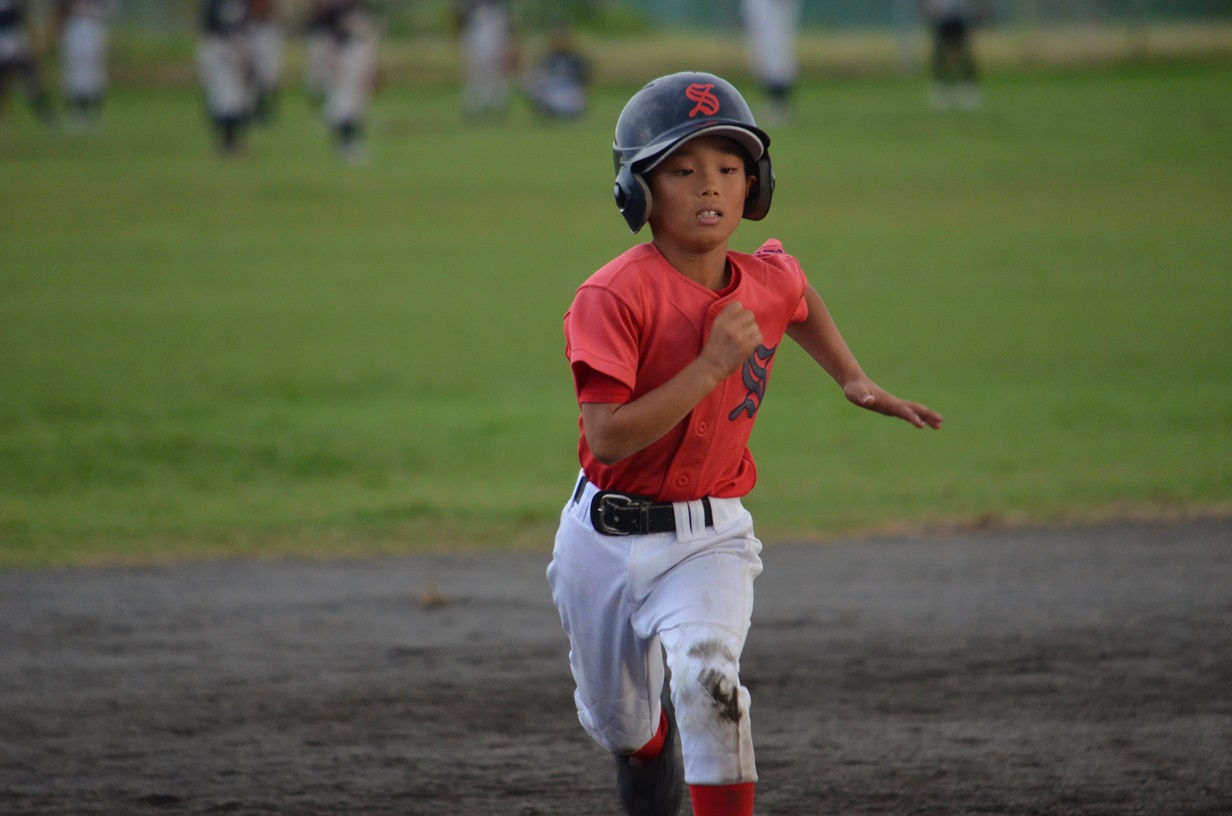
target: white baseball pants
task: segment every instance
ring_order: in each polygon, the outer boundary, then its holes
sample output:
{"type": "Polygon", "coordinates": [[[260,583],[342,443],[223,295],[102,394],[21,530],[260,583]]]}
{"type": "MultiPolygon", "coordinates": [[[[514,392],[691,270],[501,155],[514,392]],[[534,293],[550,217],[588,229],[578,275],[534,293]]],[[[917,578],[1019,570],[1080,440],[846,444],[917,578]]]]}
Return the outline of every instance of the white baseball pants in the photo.
{"type": "Polygon", "coordinates": [[[666,655],[687,783],[712,786],[757,780],[749,717],[750,697],[739,678],[739,661],[751,620],[754,580],[761,571],[761,542],[754,536],[751,517],[738,499],[711,499],[714,527],[705,528],[700,501],[675,504],[677,532],[612,537],[593,531],[589,509],[596,487],[588,482],[576,502],[572,496],[564,508],[547,577],[570,644],[570,666],[576,685],[575,699],[580,722],[593,739],[609,751],[628,755],[652,739],[658,725],[666,655]]]}

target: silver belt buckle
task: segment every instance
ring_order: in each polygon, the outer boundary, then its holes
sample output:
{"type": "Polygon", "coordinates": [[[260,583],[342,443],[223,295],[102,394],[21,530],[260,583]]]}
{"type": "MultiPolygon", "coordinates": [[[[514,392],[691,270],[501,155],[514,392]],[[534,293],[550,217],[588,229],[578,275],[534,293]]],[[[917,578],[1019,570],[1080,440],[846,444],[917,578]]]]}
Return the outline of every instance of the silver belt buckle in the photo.
{"type": "MultiPolygon", "coordinates": [[[[606,516],[606,510],[610,507],[616,511],[638,508],[641,516],[646,516],[648,507],[645,502],[624,495],[603,493],[598,496],[592,517],[592,523],[598,532],[611,536],[626,536],[632,533],[612,526],[608,522],[606,516]]],[[[641,527],[647,526],[643,520],[641,527]]]]}

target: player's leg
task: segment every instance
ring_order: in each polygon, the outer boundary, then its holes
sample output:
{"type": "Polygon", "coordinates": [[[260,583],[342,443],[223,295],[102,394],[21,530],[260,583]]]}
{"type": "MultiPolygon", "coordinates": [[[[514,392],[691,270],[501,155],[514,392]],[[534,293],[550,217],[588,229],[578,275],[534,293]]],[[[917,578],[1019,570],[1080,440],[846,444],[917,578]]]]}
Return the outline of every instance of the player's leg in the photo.
{"type": "Polygon", "coordinates": [[[636,626],[658,628],[672,676],[671,689],[683,750],[685,776],[696,816],[747,816],[752,813],[753,787],[757,778],[749,715],[750,697],[739,676],[740,658],[751,620],[754,579],[761,573],[760,543],[754,536],[749,515],[735,502],[739,515],[734,526],[719,525],[723,532],[716,534],[712,531],[699,540],[676,542],[674,557],[683,550],[679,563],[663,574],[635,620],[636,626]]]}
{"type": "Polygon", "coordinates": [[[568,508],[562,518],[547,576],[563,627],[570,640],[570,667],[577,687],[574,695],[580,721],[587,733],[607,750],[620,754],[631,754],[644,746],[657,733],[660,720],[660,693],[665,679],[661,648],[656,637],[641,638],[629,624],[633,609],[628,597],[627,580],[629,572],[627,539],[596,534],[571,518],[568,508]]]}
{"type": "Polygon", "coordinates": [[[198,66],[204,93],[207,112],[217,148],[221,155],[229,156],[242,152],[245,120],[247,109],[247,89],[242,67],[243,62],[232,44],[222,38],[210,36],[201,41],[198,52],[198,66]]]}
{"type": "MultiPolygon", "coordinates": [[[[676,816],[683,797],[683,784],[670,705],[662,703],[665,673],[661,644],[653,633],[638,633],[630,622],[640,600],[628,581],[637,571],[629,558],[639,537],[626,538],[600,535],[593,530],[588,512],[593,487],[584,483],[564,510],[547,576],[564,629],[570,640],[570,665],[576,685],[575,698],[579,720],[590,736],[615,756],[618,794],[625,812],[631,816],[676,816]]],[[[661,542],[670,536],[653,536],[661,542]]]]}

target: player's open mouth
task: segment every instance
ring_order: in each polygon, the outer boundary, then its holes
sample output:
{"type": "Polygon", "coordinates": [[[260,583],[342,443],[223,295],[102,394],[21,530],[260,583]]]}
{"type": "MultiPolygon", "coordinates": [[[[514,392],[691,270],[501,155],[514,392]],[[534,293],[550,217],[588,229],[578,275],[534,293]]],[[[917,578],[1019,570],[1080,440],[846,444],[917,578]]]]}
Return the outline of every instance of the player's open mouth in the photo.
{"type": "Polygon", "coordinates": [[[722,213],[719,211],[710,209],[712,210],[702,210],[697,213],[697,219],[704,223],[716,223],[721,219],[722,213]]]}

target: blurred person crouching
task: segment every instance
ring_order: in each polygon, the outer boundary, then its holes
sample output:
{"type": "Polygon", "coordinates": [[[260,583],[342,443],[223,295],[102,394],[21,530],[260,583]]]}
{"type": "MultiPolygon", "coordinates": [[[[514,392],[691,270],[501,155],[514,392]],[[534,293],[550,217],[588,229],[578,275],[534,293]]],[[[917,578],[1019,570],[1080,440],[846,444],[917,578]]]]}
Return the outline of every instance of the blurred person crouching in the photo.
{"type": "Polygon", "coordinates": [[[526,79],[525,85],[533,110],[542,117],[553,119],[576,119],[583,115],[588,107],[591,76],[591,66],[589,60],[581,54],[575,46],[570,28],[562,23],[554,26],[549,37],[548,51],[532,69],[526,79]]]}

